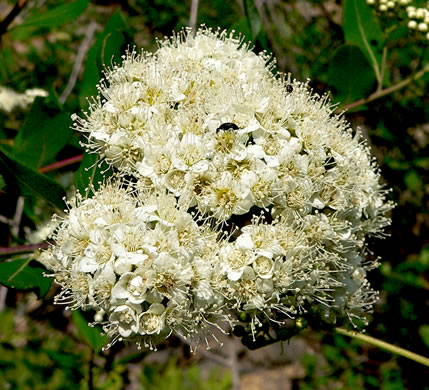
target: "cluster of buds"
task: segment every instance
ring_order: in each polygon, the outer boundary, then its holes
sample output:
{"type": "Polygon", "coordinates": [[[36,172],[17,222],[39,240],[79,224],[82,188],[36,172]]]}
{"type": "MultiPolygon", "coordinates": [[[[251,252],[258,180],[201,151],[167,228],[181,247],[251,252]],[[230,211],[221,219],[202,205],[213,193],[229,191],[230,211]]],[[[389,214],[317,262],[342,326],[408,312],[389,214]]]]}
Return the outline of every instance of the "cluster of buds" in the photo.
{"type": "Polygon", "coordinates": [[[408,6],[406,9],[407,15],[409,19],[408,26],[411,29],[417,30],[423,33],[426,33],[426,37],[429,41],[429,34],[428,30],[429,22],[429,1],[425,8],[417,8],[413,6],[408,6]]]}
{"type": "Polygon", "coordinates": [[[273,328],[281,332],[292,318],[299,329],[308,318],[333,325],[346,322],[363,324],[377,297],[365,275],[376,263],[365,260],[367,236],[381,235],[390,221],[385,215],[392,207],[381,184],[378,169],[358,131],[354,132],[341,116],[334,114],[328,98],[313,94],[307,85],[283,75],[273,76],[274,61],[264,52],[257,56],[241,39],[225,32],[201,28],[194,37],[189,29],[161,42],[156,54],[127,52],[122,63],[107,71],[99,86],[99,93],[83,116],[73,115],[75,129],[86,134],[88,152],[98,154],[115,170],[115,176],[89,197],[78,195],[69,203],[66,218],[57,218],[57,228],[52,237],[56,244],[44,252],[41,259],[63,289],[56,299],[72,308],[94,309],[97,321],[110,337],[110,344],[123,338],[151,348],[173,333],[197,340],[229,325],[254,341],[273,328]]]}
{"type": "Polygon", "coordinates": [[[429,41],[429,1],[426,5],[426,7],[418,7],[411,5],[414,0],[367,0],[367,3],[373,7],[378,11],[384,14],[396,17],[402,20],[406,20],[408,28],[416,31],[423,35],[429,41]]]}

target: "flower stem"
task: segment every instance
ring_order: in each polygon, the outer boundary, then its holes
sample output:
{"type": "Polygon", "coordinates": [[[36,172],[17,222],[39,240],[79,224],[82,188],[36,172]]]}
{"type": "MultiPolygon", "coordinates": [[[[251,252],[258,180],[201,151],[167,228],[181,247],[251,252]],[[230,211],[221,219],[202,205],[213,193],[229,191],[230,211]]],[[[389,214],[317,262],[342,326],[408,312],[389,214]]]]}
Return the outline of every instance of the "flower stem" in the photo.
{"type": "Polygon", "coordinates": [[[39,171],[41,173],[46,173],[67,166],[72,165],[83,160],[83,154],[80,155],[76,156],[60,161],[54,163],[40,168],[39,171]]]}
{"type": "Polygon", "coordinates": [[[19,14],[27,3],[29,1],[27,0],[18,0],[15,4],[15,5],[6,17],[0,23],[0,36],[4,34],[8,29],[10,25],[19,14]]]}
{"type": "Polygon", "coordinates": [[[47,242],[41,242],[43,243],[26,245],[11,247],[0,247],[0,256],[10,255],[23,253],[34,252],[35,250],[48,248],[50,244],[47,242]]]}
{"type": "Polygon", "coordinates": [[[407,358],[424,365],[429,367],[429,358],[422,356],[407,350],[403,348],[399,347],[378,339],[355,331],[345,329],[340,327],[335,329],[335,331],[340,334],[363,341],[378,347],[386,350],[390,352],[407,358]]]}
{"type": "Polygon", "coordinates": [[[427,63],[425,67],[411,76],[392,86],[384,89],[378,90],[373,93],[366,98],[356,101],[345,106],[345,110],[350,110],[378,99],[388,95],[401,89],[405,87],[409,84],[415,81],[424,76],[425,72],[429,72],[429,63],[427,63]]]}

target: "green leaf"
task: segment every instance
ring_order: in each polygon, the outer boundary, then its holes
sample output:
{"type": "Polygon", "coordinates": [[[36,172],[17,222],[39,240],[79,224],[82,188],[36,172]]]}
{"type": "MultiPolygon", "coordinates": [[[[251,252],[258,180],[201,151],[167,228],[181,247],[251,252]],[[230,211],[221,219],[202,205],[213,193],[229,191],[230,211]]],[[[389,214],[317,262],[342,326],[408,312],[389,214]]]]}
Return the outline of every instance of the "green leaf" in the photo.
{"type": "Polygon", "coordinates": [[[429,157],[422,157],[414,160],[413,163],[416,167],[418,167],[422,168],[426,170],[429,170],[429,157]]]}
{"type": "Polygon", "coordinates": [[[370,6],[363,0],[345,0],[344,9],[344,31],[346,43],[357,45],[362,51],[371,65],[374,71],[376,79],[381,83],[381,74],[382,50],[385,44],[385,38],[380,26],[370,6]]]}
{"type": "Polygon", "coordinates": [[[107,164],[103,162],[100,165],[99,161],[98,156],[94,154],[89,154],[85,152],[80,166],[74,175],[74,181],[75,187],[79,190],[81,194],[86,194],[88,191],[88,187],[91,183],[93,185],[94,189],[98,189],[100,182],[104,182],[106,177],[112,172],[107,170],[107,164]]]}
{"type": "Polygon", "coordinates": [[[48,114],[42,99],[38,98],[33,104],[29,112],[23,125],[15,138],[13,153],[16,158],[32,168],[38,168],[52,161],[60,150],[67,144],[71,137],[72,133],[70,129],[71,121],[70,116],[66,113],[58,113],[52,116],[48,114]]]}
{"type": "Polygon", "coordinates": [[[246,18],[249,29],[251,33],[251,39],[255,40],[261,30],[262,25],[260,15],[258,10],[256,7],[254,0],[243,0],[243,4],[246,18]]]}
{"type": "Polygon", "coordinates": [[[7,287],[22,290],[35,290],[39,298],[45,296],[48,292],[52,283],[52,279],[43,276],[43,273],[47,270],[40,265],[39,263],[33,262],[29,264],[31,260],[27,259],[21,259],[0,263],[0,283],[7,287]]]}
{"type": "Polygon", "coordinates": [[[388,155],[384,157],[384,162],[389,168],[393,170],[397,170],[401,171],[410,169],[410,163],[406,161],[400,160],[389,155],[388,155]]]}
{"type": "Polygon", "coordinates": [[[417,171],[413,170],[409,170],[405,175],[404,177],[404,181],[407,188],[414,192],[419,192],[423,187],[423,183],[421,178],[417,171]]]}
{"type": "Polygon", "coordinates": [[[328,84],[335,89],[334,97],[336,101],[340,101],[344,103],[352,102],[364,97],[372,88],[376,81],[370,65],[366,58],[363,54],[359,47],[351,45],[343,45],[335,51],[331,59],[328,71],[328,84]]]}
{"type": "Polygon", "coordinates": [[[99,35],[91,48],[88,52],[86,63],[80,90],[80,104],[82,108],[87,106],[86,98],[97,95],[98,92],[96,86],[97,82],[102,78],[102,70],[105,64],[109,65],[114,61],[120,61],[124,48],[129,42],[129,32],[125,21],[120,12],[118,11],[109,19],[103,32],[99,35]]]}
{"type": "Polygon", "coordinates": [[[77,367],[82,364],[82,356],[77,354],[73,354],[69,352],[64,352],[55,350],[45,349],[41,349],[40,352],[46,353],[55,363],[57,367],[65,369],[73,369],[77,367]]]}
{"type": "Polygon", "coordinates": [[[107,342],[109,338],[105,335],[102,335],[100,329],[96,327],[90,327],[87,321],[79,310],[74,310],[72,316],[73,320],[80,334],[87,344],[93,348],[96,353],[100,352],[107,342]]]}
{"type": "Polygon", "coordinates": [[[0,149],[0,171],[8,187],[9,192],[11,187],[21,195],[26,196],[40,196],[56,207],[61,210],[64,208],[63,198],[65,197],[65,193],[62,187],[57,183],[48,177],[39,173],[20,162],[2,147],[0,149]]]}
{"type": "Polygon", "coordinates": [[[73,22],[79,15],[83,13],[88,6],[90,0],[78,0],[71,3],[63,4],[55,8],[42,13],[40,12],[35,12],[23,23],[15,27],[15,30],[26,28],[31,26],[38,27],[47,27],[51,28],[60,26],[67,23],[73,22]]]}
{"type": "Polygon", "coordinates": [[[429,348],[429,325],[421,325],[419,328],[419,332],[420,336],[422,339],[425,345],[429,348]]]}

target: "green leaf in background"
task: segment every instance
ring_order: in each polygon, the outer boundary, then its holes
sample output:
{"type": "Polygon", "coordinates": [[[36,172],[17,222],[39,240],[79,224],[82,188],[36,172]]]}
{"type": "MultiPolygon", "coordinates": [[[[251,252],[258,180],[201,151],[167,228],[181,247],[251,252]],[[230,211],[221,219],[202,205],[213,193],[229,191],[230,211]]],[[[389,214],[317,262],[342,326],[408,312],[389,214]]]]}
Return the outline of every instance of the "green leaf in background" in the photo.
{"type": "Polygon", "coordinates": [[[82,356],[78,354],[73,354],[69,352],[64,352],[46,349],[41,349],[40,351],[45,353],[55,362],[57,367],[61,367],[63,369],[72,369],[78,365],[78,364],[82,365],[83,364],[82,360],[82,356]]]}
{"type": "Polygon", "coordinates": [[[99,183],[104,181],[105,177],[109,176],[110,170],[103,174],[107,170],[107,166],[105,163],[101,163],[101,168],[98,157],[96,154],[89,154],[85,151],[83,159],[78,169],[74,175],[74,181],[75,187],[79,190],[81,194],[85,194],[89,185],[92,184],[96,190],[99,186],[98,182],[99,183]]]}
{"type": "Polygon", "coordinates": [[[80,87],[80,104],[82,108],[87,107],[87,98],[93,96],[97,95],[97,90],[96,85],[101,78],[104,65],[109,65],[115,60],[120,61],[125,45],[130,44],[129,39],[129,32],[125,21],[119,11],[113,15],[106,24],[104,31],[98,36],[96,41],[89,51],[85,65],[85,69],[80,87]]]}
{"type": "Polygon", "coordinates": [[[420,336],[422,339],[427,348],[429,348],[429,325],[421,325],[419,328],[419,332],[420,336]]]}
{"type": "Polygon", "coordinates": [[[73,320],[80,334],[89,346],[91,346],[96,353],[100,352],[106,344],[108,340],[107,336],[101,334],[101,330],[96,327],[90,327],[87,321],[79,310],[74,310],[72,316],[73,320]]]}
{"type": "Polygon", "coordinates": [[[422,157],[414,160],[413,163],[416,167],[418,167],[422,168],[426,170],[429,170],[429,157],[422,157]]]}
{"type": "Polygon", "coordinates": [[[40,196],[56,207],[60,210],[64,210],[64,203],[63,199],[65,195],[63,188],[57,183],[48,177],[39,173],[26,165],[18,161],[8,152],[4,148],[0,148],[0,170],[7,186],[15,187],[13,188],[18,191],[20,195],[27,196],[40,196]]]}
{"type": "Polygon", "coordinates": [[[251,37],[247,37],[255,40],[261,30],[262,25],[260,15],[258,10],[256,7],[254,0],[243,0],[243,4],[248,27],[251,33],[251,37]]]}
{"type": "Polygon", "coordinates": [[[404,181],[407,188],[414,192],[419,192],[423,187],[423,183],[421,178],[417,171],[416,171],[412,169],[412,170],[407,171],[404,177],[404,181]]]}
{"type": "Polygon", "coordinates": [[[31,27],[46,27],[51,28],[60,26],[67,23],[73,22],[79,15],[83,13],[88,6],[90,0],[78,0],[66,4],[62,4],[54,8],[42,13],[40,12],[35,12],[23,23],[14,28],[15,31],[31,27]]]}
{"type": "Polygon", "coordinates": [[[6,83],[10,77],[10,69],[13,69],[16,64],[15,65],[14,56],[14,51],[9,47],[5,47],[5,45],[4,44],[0,51],[0,63],[2,64],[0,67],[0,84],[3,84],[2,85],[6,83]]]}
{"type": "Polygon", "coordinates": [[[47,270],[34,261],[30,266],[30,260],[26,259],[20,259],[11,261],[0,263],[0,283],[5,286],[11,288],[15,288],[21,290],[35,290],[39,298],[45,296],[48,292],[52,283],[52,278],[44,277],[43,273],[47,270]]]}
{"type": "Polygon", "coordinates": [[[46,111],[46,107],[43,102],[45,100],[38,97],[33,104],[30,111],[27,116],[23,125],[15,138],[13,154],[17,159],[32,168],[38,168],[52,161],[60,150],[66,146],[71,137],[72,133],[70,129],[71,121],[70,116],[66,113],[59,113],[54,116],[50,116],[46,111]]]}
{"type": "Polygon", "coordinates": [[[343,26],[346,43],[357,45],[362,51],[371,65],[376,77],[377,81],[381,82],[381,73],[382,51],[385,38],[380,26],[370,6],[363,0],[345,0],[344,5],[344,26],[343,26]]]}
{"type": "Polygon", "coordinates": [[[351,45],[343,45],[335,51],[329,65],[328,76],[328,84],[335,89],[334,97],[336,102],[348,103],[359,99],[365,97],[367,93],[371,90],[376,81],[370,65],[366,58],[363,54],[359,47],[351,45]]]}

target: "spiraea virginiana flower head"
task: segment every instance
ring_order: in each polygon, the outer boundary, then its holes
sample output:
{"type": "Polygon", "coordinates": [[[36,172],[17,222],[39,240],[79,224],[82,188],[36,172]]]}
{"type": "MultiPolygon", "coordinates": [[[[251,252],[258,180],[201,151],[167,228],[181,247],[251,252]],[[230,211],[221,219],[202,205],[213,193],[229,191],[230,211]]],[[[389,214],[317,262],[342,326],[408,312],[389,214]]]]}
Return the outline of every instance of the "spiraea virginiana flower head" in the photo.
{"type": "Polygon", "coordinates": [[[296,319],[297,323],[309,318],[334,324],[345,320],[362,321],[377,297],[366,280],[366,272],[374,265],[365,259],[368,235],[381,235],[389,220],[385,215],[392,207],[381,184],[378,170],[360,133],[353,131],[343,117],[334,114],[327,98],[313,94],[308,85],[271,72],[274,63],[265,53],[256,56],[242,40],[224,32],[202,28],[194,36],[187,30],[159,43],[159,50],[153,54],[131,52],[124,56],[123,63],[108,71],[99,86],[99,93],[83,118],[74,116],[75,129],[87,133],[89,152],[98,153],[116,170],[119,178],[96,192],[92,198],[82,199],[79,195],[53,237],[57,244],[42,255],[64,289],[59,298],[75,308],[88,306],[105,313],[104,329],[113,338],[127,338],[151,346],[174,331],[187,337],[196,334],[218,319],[245,321],[253,338],[270,326],[280,329],[286,319],[296,319]]]}

